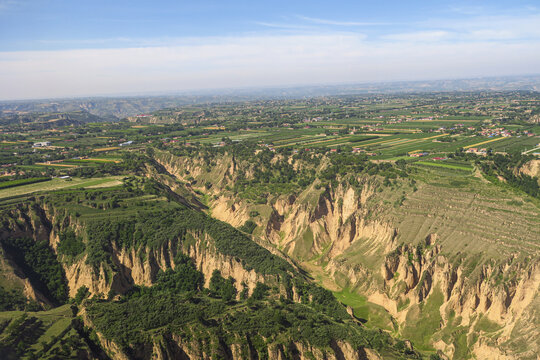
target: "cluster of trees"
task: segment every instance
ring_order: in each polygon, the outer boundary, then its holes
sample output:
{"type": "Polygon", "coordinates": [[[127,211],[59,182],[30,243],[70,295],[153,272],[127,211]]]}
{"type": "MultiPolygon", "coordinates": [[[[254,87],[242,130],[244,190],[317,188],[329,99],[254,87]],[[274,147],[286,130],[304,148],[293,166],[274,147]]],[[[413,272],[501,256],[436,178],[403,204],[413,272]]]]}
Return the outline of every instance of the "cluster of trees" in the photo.
{"type": "Polygon", "coordinates": [[[5,359],[15,359],[22,358],[25,354],[27,355],[28,350],[38,337],[45,331],[43,324],[43,322],[35,317],[30,317],[25,313],[11,321],[5,330],[2,327],[2,341],[0,341],[0,352],[5,359]]]}
{"type": "Polygon", "coordinates": [[[35,241],[29,238],[22,237],[20,238],[9,238],[1,240],[1,244],[8,254],[13,258],[15,262],[29,278],[33,286],[50,299],[59,304],[65,303],[68,298],[68,292],[67,283],[63,269],[56,257],[48,245],[47,241],[41,240],[35,241]]]}
{"type": "Polygon", "coordinates": [[[86,226],[86,249],[88,254],[87,262],[98,268],[102,262],[112,265],[110,257],[112,241],[122,248],[158,248],[169,241],[184,240],[188,231],[202,234],[207,233],[212,240],[213,244],[218,252],[241,260],[243,264],[248,270],[253,269],[262,274],[280,274],[290,272],[293,268],[287,261],[272,254],[267,250],[255,243],[243,233],[230,225],[210,217],[203,213],[187,208],[174,210],[152,209],[140,211],[137,215],[120,219],[115,218],[95,220],[90,220],[86,226]]]}
{"type": "Polygon", "coordinates": [[[480,162],[481,170],[488,176],[495,178],[499,176],[503,177],[507,183],[511,186],[521,190],[533,197],[540,198],[540,186],[537,178],[519,172],[519,168],[531,158],[517,153],[505,156],[506,155],[497,154],[493,156],[487,161],[480,162]]]}
{"type": "Polygon", "coordinates": [[[239,227],[239,230],[249,234],[252,234],[255,229],[257,226],[257,224],[252,220],[247,220],[243,225],[239,227]]]}
{"type": "MultiPolygon", "coordinates": [[[[50,324],[41,317],[31,316],[25,313],[5,323],[0,322],[0,351],[3,359],[53,359],[64,360],[73,359],[106,358],[95,342],[89,339],[88,335],[84,330],[84,326],[81,320],[73,319],[70,325],[65,326],[62,319],[57,319],[58,322],[50,324]],[[54,327],[55,331],[49,336],[46,334],[47,330],[54,327]],[[95,352],[91,349],[98,350],[95,352]]],[[[57,316],[53,315],[53,319],[57,316]]]]}
{"type": "Polygon", "coordinates": [[[220,271],[216,269],[213,273],[209,285],[209,290],[210,296],[220,298],[227,302],[228,302],[236,298],[237,291],[234,285],[235,281],[231,276],[227,279],[223,278],[220,271]]]}
{"type": "MultiPolygon", "coordinates": [[[[269,197],[275,194],[293,194],[313,184],[317,179],[321,180],[322,186],[329,184],[336,188],[339,181],[349,181],[350,185],[355,186],[359,184],[355,180],[357,174],[379,175],[386,179],[385,184],[390,184],[390,179],[405,178],[409,176],[404,160],[395,165],[390,162],[376,163],[369,161],[367,155],[355,154],[348,152],[326,154],[328,150],[323,148],[293,153],[292,149],[282,148],[271,151],[266,147],[261,148],[257,143],[247,141],[229,146],[215,148],[206,146],[191,147],[171,150],[175,155],[202,158],[208,172],[215,164],[215,158],[228,154],[232,156],[232,161],[235,165],[235,182],[231,190],[241,197],[257,204],[266,204],[269,197]],[[318,170],[323,158],[327,162],[322,171],[318,170]]],[[[209,188],[213,185],[207,181],[206,187],[209,188]]]]}
{"type": "Polygon", "coordinates": [[[174,259],[175,265],[174,272],[171,268],[159,273],[157,277],[157,282],[156,291],[163,290],[167,290],[176,292],[195,291],[199,291],[203,288],[204,282],[203,274],[197,270],[191,258],[183,253],[178,253],[174,259]]]}
{"type": "Polygon", "coordinates": [[[57,250],[59,254],[67,255],[73,257],[74,257],[84,252],[85,248],[85,245],[81,238],[76,235],[72,229],[67,229],[69,230],[64,231],[59,234],[59,241],[58,245],[57,250]]]}
{"type": "Polygon", "coordinates": [[[147,157],[136,153],[128,152],[122,152],[122,161],[117,163],[112,162],[98,163],[94,163],[90,166],[85,166],[73,168],[68,171],[68,174],[75,177],[98,177],[108,175],[132,175],[141,173],[147,157]]]}
{"type": "Polygon", "coordinates": [[[37,311],[41,309],[38,303],[25,297],[20,289],[12,288],[14,289],[7,289],[1,286],[0,287],[0,311],[14,311],[12,310],[37,311]]]}
{"type": "MultiPolygon", "coordinates": [[[[207,296],[202,292],[197,293],[191,292],[179,293],[162,290],[158,292],[149,292],[141,296],[125,298],[117,302],[90,302],[87,308],[88,315],[98,331],[121,346],[128,354],[151,344],[158,333],[167,336],[174,334],[190,338],[199,334],[207,339],[214,339],[214,345],[228,347],[234,339],[243,338],[248,340],[262,359],[268,357],[268,344],[302,342],[316,347],[328,349],[334,341],[347,341],[355,348],[368,347],[394,354],[401,358],[421,358],[418,354],[408,349],[384,332],[367,329],[356,322],[345,320],[330,313],[323,312],[308,304],[297,304],[283,298],[279,300],[268,296],[269,287],[259,283],[249,299],[237,302],[231,307],[224,292],[229,281],[222,278],[218,273],[214,273],[208,292],[220,300],[207,296]]],[[[284,351],[292,351],[287,346],[284,351]]]]}
{"type": "MultiPolygon", "coordinates": [[[[330,183],[335,187],[339,178],[344,179],[350,174],[360,174],[377,175],[385,177],[385,179],[395,179],[399,177],[407,178],[408,174],[404,161],[398,162],[395,165],[389,162],[385,162],[377,164],[367,160],[366,156],[360,156],[352,154],[336,154],[330,157],[331,163],[329,166],[319,173],[319,178],[324,181],[330,183]]],[[[349,182],[354,186],[358,185],[355,180],[356,176],[351,176],[349,182]]]]}
{"type": "Polygon", "coordinates": [[[0,184],[0,189],[5,189],[23,185],[25,185],[42,182],[52,180],[48,177],[32,177],[34,178],[15,179],[17,180],[1,181],[0,184]]]}

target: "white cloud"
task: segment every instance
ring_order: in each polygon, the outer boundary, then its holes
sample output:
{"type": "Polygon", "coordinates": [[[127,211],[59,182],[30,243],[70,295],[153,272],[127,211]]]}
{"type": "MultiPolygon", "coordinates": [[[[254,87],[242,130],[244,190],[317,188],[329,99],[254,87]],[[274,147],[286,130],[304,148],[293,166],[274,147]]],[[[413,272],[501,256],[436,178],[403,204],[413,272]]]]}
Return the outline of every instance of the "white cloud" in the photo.
{"type": "Polygon", "coordinates": [[[0,0],[0,14],[3,14],[11,12],[15,10],[15,11],[20,10],[24,8],[29,4],[29,0],[0,0]]]}
{"type": "Polygon", "coordinates": [[[491,39],[496,40],[519,39],[540,39],[540,13],[537,11],[533,12],[529,11],[527,13],[507,15],[482,15],[470,17],[451,19],[433,19],[422,22],[416,25],[425,28],[434,28],[447,31],[464,40],[486,40],[491,39]]]}
{"type": "Polygon", "coordinates": [[[378,42],[366,41],[362,35],[346,34],[312,34],[308,35],[280,35],[190,39],[184,43],[171,46],[47,51],[0,52],[0,99],[36,98],[108,94],[134,92],[145,93],[211,88],[226,88],[256,86],[271,86],[328,83],[428,79],[537,73],[540,56],[540,41],[507,43],[487,42],[460,42],[388,41],[378,42]]]}
{"type": "Polygon", "coordinates": [[[450,5],[448,8],[450,12],[452,12],[464,15],[480,15],[484,13],[486,13],[487,9],[485,7],[481,6],[473,6],[469,5],[465,6],[460,6],[450,5]]]}
{"type": "Polygon", "coordinates": [[[271,28],[284,29],[291,29],[302,30],[313,29],[313,27],[302,25],[287,23],[282,23],[264,22],[260,22],[256,21],[258,22],[254,22],[254,24],[262,26],[271,28]]]}
{"type": "Polygon", "coordinates": [[[470,39],[475,40],[506,40],[515,39],[516,35],[513,31],[509,30],[485,29],[479,30],[474,30],[468,33],[467,35],[470,39]]]}
{"type": "Polygon", "coordinates": [[[390,25],[386,22],[368,22],[346,21],[340,21],[325,19],[308,17],[304,16],[298,16],[299,19],[313,23],[318,24],[326,25],[345,26],[373,26],[390,25]]]}
{"type": "Polygon", "coordinates": [[[388,40],[402,41],[409,42],[433,42],[450,39],[452,36],[452,34],[446,31],[438,30],[432,31],[420,31],[416,32],[400,33],[385,35],[380,38],[388,40]]]}

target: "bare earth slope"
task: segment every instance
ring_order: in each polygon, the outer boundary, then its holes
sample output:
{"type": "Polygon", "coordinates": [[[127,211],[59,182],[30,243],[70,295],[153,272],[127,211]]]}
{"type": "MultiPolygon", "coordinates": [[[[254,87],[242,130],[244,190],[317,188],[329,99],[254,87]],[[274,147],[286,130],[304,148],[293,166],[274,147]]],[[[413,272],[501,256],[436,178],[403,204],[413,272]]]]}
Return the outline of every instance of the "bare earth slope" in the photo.
{"type": "Polygon", "coordinates": [[[366,315],[369,324],[386,324],[389,331],[412,339],[416,347],[427,350],[439,349],[452,358],[535,359],[540,349],[540,341],[538,297],[540,290],[540,209],[527,196],[489,183],[470,172],[415,166],[413,182],[398,179],[388,187],[379,176],[358,176],[358,187],[343,185],[318,188],[315,183],[292,194],[271,194],[266,204],[255,204],[229,191],[239,168],[249,169],[252,164],[243,164],[227,156],[221,158],[209,169],[197,159],[173,156],[163,152],[158,159],[167,171],[182,181],[191,182],[193,188],[206,194],[212,216],[240,227],[249,219],[257,224],[254,234],[259,242],[287,254],[297,261],[325,286],[332,290],[361,315],[366,315]],[[205,186],[210,180],[212,187],[205,186]]]}

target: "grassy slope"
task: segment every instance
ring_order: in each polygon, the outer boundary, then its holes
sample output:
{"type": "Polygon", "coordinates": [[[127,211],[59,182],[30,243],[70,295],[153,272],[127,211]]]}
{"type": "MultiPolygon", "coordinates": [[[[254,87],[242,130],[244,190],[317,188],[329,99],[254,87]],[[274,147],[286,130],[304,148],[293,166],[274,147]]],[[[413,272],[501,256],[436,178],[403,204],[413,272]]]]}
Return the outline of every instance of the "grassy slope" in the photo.
{"type": "Polygon", "coordinates": [[[444,253],[452,255],[466,249],[468,253],[481,253],[487,258],[499,258],[506,257],[515,252],[523,254],[537,254],[540,250],[540,210],[535,200],[523,193],[491,184],[467,172],[441,168],[418,168],[418,173],[414,176],[423,183],[417,192],[409,194],[401,207],[389,218],[400,230],[399,240],[406,243],[416,244],[424,239],[429,233],[437,233],[444,253]]]}
{"type": "MultiPolygon", "coordinates": [[[[16,333],[28,339],[23,348],[26,357],[31,352],[42,358],[47,358],[57,352],[63,347],[69,349],[63,344],[71,337],[79,338],[78,334],[74,330],[71,325],[74,318],[70,305],[64,305],[48,311],[30,312],[24,313],[20,311],[0,312],[0,323],[8,324],[12,324],[24,314],[30,319],[35,317],[40,325],[32,328],[25,326],[19,328],[16,333]]],[[[0,333],[0,344],[8,345],[9,328],[4,328],[0,333]]],[[[70,356],[77,357],[77,353],[71,349],[70,356]]],[[[16,347],[16,345],[7,348],[16,347]]],[[[82,348],[86,347],[83,344],[82,348]]]]}

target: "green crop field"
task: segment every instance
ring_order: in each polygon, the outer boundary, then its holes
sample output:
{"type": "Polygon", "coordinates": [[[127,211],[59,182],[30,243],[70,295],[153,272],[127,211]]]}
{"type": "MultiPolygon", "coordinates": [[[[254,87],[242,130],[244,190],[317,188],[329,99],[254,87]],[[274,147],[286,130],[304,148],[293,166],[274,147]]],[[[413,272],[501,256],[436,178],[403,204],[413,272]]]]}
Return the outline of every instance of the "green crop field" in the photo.
{"type": "Polygon", "coordinates": [[[276,354],[284,358],[343,358],[351,354],[388,359],[478,359],[501,354],[510,358],[533,359],[540,349],[531,339],[540,337],[536,282],[540,249],[540,124],[540,96],[534,91],[461,91],[376,93],[370,90],[358,94],[298,98],[287,93],[261,99],[197,96],[189,97],[56,100],[0,105],[0,309],[0,357],[28,359],[172,357],[237,358],[267,358],[276,354]],[[51,113],[74,101],[85,103],[72,107],[81,110],[51,113]]]}
{"type": "Polygon", "coordinates": [[[25,185],[10,189],[0,189],[0,199],[16,196],[26,195],[37,192],[44,192],[65,189],[69,189],[104,186],[114,186],[120,183],[121,176],[110,176],[112,177],[100,178],[91,178],[87,179],[79,178],[62,179],[56,178],[46,182],[25,185]]]}
{"type": "Polygon", "coordinates": [[[435,162],[421,161],[420,161],[413,163],[419,165],[424,165],[452,169],[468,171],[472,171],[473,167],[472,166],[468,166],[451,164],[443,162],[435,162]]]}

